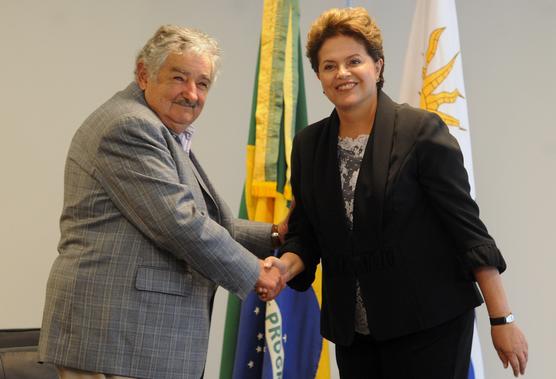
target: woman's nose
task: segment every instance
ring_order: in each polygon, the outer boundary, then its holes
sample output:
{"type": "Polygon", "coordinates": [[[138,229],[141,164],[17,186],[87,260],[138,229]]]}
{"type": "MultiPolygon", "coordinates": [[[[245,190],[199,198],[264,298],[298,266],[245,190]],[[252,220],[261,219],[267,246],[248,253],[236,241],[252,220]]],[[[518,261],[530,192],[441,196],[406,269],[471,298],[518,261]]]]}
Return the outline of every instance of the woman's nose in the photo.
{"type": "Polygon", "coordinates": [[[340,65],[338,68],[337,74],[338,78],[344,78],[349,76],[350,74],[349,70],[343,65],[340,65]]]}

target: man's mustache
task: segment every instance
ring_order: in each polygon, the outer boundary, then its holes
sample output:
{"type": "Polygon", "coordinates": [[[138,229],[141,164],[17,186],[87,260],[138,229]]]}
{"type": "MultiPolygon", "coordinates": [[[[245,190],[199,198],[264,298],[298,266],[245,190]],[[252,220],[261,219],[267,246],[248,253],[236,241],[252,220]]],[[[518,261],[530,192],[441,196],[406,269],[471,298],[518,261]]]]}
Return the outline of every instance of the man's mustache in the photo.
{"type": "Polygon", "coordinates": [[[182,99],[174,100],[173,103],[176,104],[181,105],[179,106],[189,107],[193,109],[197,107],[198,103],[197,101],[191,101],[187,99],[183,98],[182,99]]]}

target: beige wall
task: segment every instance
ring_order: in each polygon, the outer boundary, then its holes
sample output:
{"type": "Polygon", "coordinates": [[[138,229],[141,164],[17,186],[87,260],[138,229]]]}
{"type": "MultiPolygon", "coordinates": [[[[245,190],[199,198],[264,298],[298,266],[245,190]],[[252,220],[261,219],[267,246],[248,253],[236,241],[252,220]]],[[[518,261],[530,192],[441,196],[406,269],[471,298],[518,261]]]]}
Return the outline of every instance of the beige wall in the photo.
{"type": "MultiPolygon", "coordinates": [[[[177,23],[200,28],[220,39],[224,52],[223,72],[211,93],[194,140],[194,148],[217,187],[233,208],[237,210],[243,181],[243,166],[262,7],[262,1],[248,0],[207,1],[89,0],[0,0],[0,123],[3,133],[0,150],[1,200],[0,237],[2,244],[0,267],[0,328],[39,326],[44,298],[44,289],[50,265],[56,255],[58,224],[63,192],[62,179],[65,154],[74,131],[92,110],[131,80],[134,57],[138,49],[161,23],[177,23]]],[[[530,378],[551,378],[556,328],[555,282],[552,271],[556,264],[552,237],[556,207],[556,130],[553,119],[556,55],[556,3],[552,0],[511,1],[507,0],[459,0],[458,7],[463,63],[471,125],[477,196],[484,220],[506,256],[509,266],[504,278],[514,311],[531,344],[530,378]]],[[[412,0],[353,1],[354,5],[366,5],[375,15],[384,32],[386,59],[386,91],[396,99],[399,93],[401,72],[413,9],[412,0]]],[[[217,378],[225,305],[225,291],[218,292],[206,377],[217,378]]],[[[509,378],[510,372],[503,372],[491,346],[485,308],[477,312],[488,379],[509,378]]],[[[331,108],[322,95],[317,82],[305,62],[310,122],[328,115],[331,108]]],[[[345,1],[301,1],[303,37],[311,21],[323,10],[332,6],[342,6],[345,1]]]]}

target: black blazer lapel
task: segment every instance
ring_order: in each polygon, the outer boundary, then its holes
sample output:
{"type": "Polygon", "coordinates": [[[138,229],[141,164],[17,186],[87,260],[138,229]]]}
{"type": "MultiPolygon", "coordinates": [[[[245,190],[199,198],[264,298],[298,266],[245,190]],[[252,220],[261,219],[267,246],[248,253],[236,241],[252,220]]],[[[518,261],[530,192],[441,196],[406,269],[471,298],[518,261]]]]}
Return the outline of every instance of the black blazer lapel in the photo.
{"type": "Polygon", "coordinates": [[[313,174],[313,179],[316,209],[319,215],[318,219],[325,224],[324,230],[328,232],[335,231],[336,233],[349,231],[344,207],[343,195],[341,191],[341,186],[338,162],[338,155],[337,146],[338,140],[339,120],[335,109],[328,119],[324,132],[319,137],[317,143],[314,160],[315,164],[315,170],[313,174]]]}
{"type": "Polygon", "coordinates": [[[367,145],[360,170],[355,194],[354,207],[354,226],[360,225],[366,228],[370,224],[374,230],[379,247],[382,241],[382,222],[385,196],[394,129],[396,118],[396,104],[383,92],[379,90],[377,109],[372,134],[367,145]]]}

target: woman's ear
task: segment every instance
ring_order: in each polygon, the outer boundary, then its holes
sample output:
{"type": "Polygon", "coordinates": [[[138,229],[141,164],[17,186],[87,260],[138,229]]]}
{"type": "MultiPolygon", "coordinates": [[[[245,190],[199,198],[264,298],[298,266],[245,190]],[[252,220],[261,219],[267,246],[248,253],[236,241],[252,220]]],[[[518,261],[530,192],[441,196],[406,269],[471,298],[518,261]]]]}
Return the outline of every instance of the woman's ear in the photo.
{"type": "Polygon", "coordinates": [[[384,61],[381,57],[379,60],[375,62],[375,66],[376,74],[377,78],[379,78],[381,73],[384,62],[384,61]]]}

